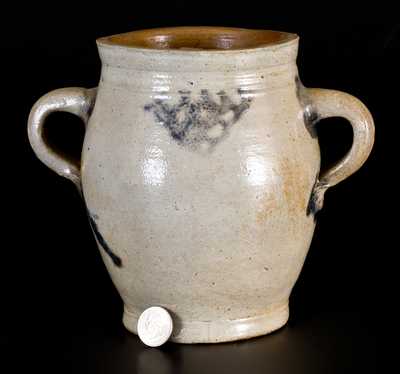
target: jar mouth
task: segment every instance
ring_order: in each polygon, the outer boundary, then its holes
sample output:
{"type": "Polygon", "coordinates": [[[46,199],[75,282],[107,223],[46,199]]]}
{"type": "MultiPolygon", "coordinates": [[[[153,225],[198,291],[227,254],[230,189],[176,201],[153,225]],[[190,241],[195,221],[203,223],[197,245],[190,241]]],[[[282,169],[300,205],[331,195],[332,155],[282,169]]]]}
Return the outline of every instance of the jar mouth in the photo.
{"type": "Polygon", "coordinates": [[[113,45],[123,47],[156,50],[195,51],[219,52],[223,51],[240,50],[244,50],[272,46],[292,41],[298,38],[297,34],[268,30],[258,30],[238,28],[195,26],[188,27],[177,27],[148,29],[135,31],[99,38],[96,42],[101,45],[113,45]]]}

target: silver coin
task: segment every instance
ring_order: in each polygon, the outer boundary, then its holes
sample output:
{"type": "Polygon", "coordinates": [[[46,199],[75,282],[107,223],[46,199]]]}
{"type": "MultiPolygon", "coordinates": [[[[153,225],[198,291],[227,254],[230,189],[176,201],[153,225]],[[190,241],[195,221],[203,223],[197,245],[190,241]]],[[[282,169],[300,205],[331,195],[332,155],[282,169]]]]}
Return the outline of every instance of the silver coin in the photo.
{"type": "Polygon", "coordinates": [[[171,317],[167,310],[161,307],[154,306],[147,309],[141,314],[138,320],[137,329],[138,335],[142,342],[148,346],[152,347],[156,347],[160,346],[166,342],[170,337],[172,333],[173,327],[173,322],[171,317]]]}

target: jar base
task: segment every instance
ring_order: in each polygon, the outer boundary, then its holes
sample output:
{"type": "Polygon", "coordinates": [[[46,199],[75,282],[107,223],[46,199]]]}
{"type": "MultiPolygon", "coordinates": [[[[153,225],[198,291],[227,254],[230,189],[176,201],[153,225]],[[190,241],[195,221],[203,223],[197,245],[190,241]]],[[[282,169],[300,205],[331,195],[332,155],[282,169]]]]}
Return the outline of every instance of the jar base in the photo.
{"type": "MultiPolygon", "coordinates": [[[[284,326],[288,320],[289,314],[288,302],[277,305],[269,309],[267,313],[252,317],[229,320],[201,321],[182,321],[171,312],[174,323],[174,329],[170,341],[187,344],[204,343],[218,343],[248,339],[268,334],[284,326]]],[[[124,326],[131,332],[137,334],[137,323],[140,313],[129,310],[125,306],[124,310],[123,321],[124,326]]]]}

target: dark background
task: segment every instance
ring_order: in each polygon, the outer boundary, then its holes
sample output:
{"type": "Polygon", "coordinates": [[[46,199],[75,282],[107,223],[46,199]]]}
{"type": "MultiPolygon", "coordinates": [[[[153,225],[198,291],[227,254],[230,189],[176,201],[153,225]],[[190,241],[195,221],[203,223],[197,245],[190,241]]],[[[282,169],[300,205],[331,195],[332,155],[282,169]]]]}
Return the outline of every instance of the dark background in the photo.
{"type": "MultiPolygon", "coordinates": [[[[395,232],[397,188],[395,176],[397,171],[400,25],[396,11],[383,2],[351,8],[351,3],[306,3],[274,5],[266,2],[147,2],[126,3],[116,2],[89,5],[76,2],[26,5],[8,4],[1,15],[2,113],[2,146],[3,226],[0,314],[0,362],[6,373],[22,372],[23,368],[62,373],[351,373],[359,370],[368,373],[381,372],[387,341],[381,333],[392,329],[393,300],[389,286],[396,280],[392,268],[396,244],[390,237],[395,232]],[[376,127],[376,143],[370,158],[361,170],[326,194],[324,209],[320,212],[313,242],[301,275],[292,293],[290,319],[287,327],[269,336],[232,344],[184,346],[169,343],[160,349],[147,349],[132,335],[125,331],[121,324],[122,303],[107,274],[88,224],[83,205],[72,183],[58,176],[38,161],[29,146],[26,134],[26,123],[30,108],[41,95],[56,88],[71,86],[94,87],[99,80],[100,64],[95,44],[98,37],[137,29],[181,25],[210,25],[273,29],[298,33],[301,37],[298,61],[300,76],[305,86],[339,89],[355,95],[365,103],[374,116],[376,127]]],[[[338,159],[349,149],[352,139],[351,127],[342,119],[321,120],[318,128],[324,166],[338,159]]],[[[46,126],[50,139],[65,151],[79,157],[84,127],[73,115],[61,114],[51,115],[46,126]]]]}

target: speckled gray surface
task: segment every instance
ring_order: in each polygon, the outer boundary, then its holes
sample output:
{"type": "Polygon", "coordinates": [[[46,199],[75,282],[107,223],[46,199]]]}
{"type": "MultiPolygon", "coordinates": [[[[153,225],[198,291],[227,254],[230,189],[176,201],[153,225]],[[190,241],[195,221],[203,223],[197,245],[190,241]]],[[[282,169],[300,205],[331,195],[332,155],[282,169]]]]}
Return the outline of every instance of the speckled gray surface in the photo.
{"type": "Polygon", "coordinates": [[[373,121],[367,109],[355,97],[336,91],[300,87],[296,62],[298,38],[288,33],[287,41],[257,48],[234,50],[159,50],[128,47],[98,42],[103,67],[98,91],[75,88],[58,90],[40,99],[31,112],[28,127],[31,144],[38,157],[56,172],[72,180],[82,191],[92,222],[105,264],[125,304],[124,325],[135,333],[137,318],[143,310],[152,305],[162,305],[170,312],[174,321],[172,340],[183,343],[218,342],[243,339],[268,333],[284,325],[288,317],[288,299],[300,272],[311,241],[315,225],[314,213],[321,208],[325,191],[356,171],[368,157],[373,143],[373,121]],[[42,127],[47,114],[58,109],[78,114],[87,124],[80,169],[51,150],[42,139],[42,127]],[[331,116],[343,116],[349,120],[354,129],[354,143],[348,154],[324,174],[320,174],[320,155],[318,139],[310,129],[310,122],[331,116]]]}

